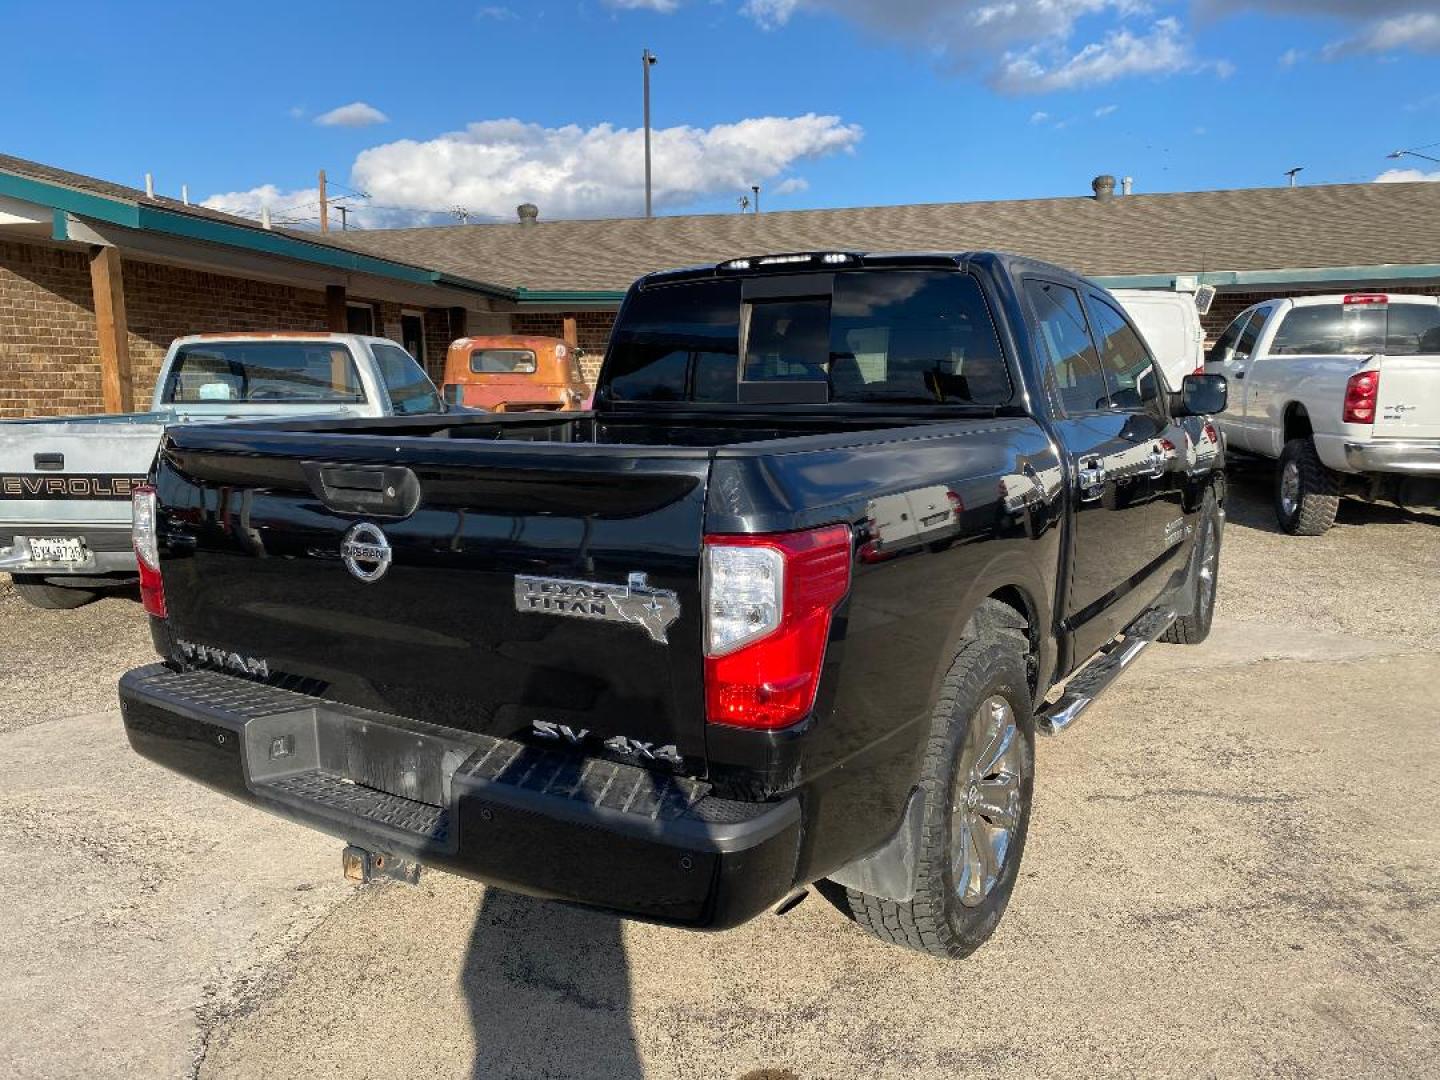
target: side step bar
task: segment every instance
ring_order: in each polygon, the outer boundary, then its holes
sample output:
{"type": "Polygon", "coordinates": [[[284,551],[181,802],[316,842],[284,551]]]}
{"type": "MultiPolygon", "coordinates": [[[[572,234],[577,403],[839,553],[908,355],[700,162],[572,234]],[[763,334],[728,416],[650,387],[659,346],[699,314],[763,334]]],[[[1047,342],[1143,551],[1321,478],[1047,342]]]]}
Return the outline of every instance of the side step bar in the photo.
{"type": "Polygon", "coordinates": [[[1133,660],[1170,627],[1176,617],[1175,612],[1165,609],[1156,609],[1142,615],[1119,637],[1103,648],[1067,681],[1058,700],[1042,706],[1036,717],[1039,730],[1050,735],[1060,734],[1074,722],[1133,660]]]}

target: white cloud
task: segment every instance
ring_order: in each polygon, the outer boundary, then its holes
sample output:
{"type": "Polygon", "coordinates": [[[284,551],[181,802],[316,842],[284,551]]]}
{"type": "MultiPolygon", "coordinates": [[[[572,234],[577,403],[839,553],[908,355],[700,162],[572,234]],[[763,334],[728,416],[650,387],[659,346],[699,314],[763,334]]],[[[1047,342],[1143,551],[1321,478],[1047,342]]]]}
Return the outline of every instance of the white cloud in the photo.
{"type": "Polygon", "coordinates": [[[673,13],[679,7],[679,0],[604,0],[607,6],[618,9],[633,10],[638,9],[649,10],[664,14],[673,13]]]}
{"type": "Polygon", "coordinates": [[[1293,67],[1305,58],[1305,52],[1294,48],[1289,48],[1278,59],[1279,65],[1284,68],[1289,68],[1293,67]]]}
{"type": "Polygon", "coordinates": [[[1030,124],[1035,125],[1044,124],[1050,117],[1050,113],[1043,111],[1035,111],[1031,116],[1029,120],[1030,124]]]}
{"type": "Polygon", "coordinates": [[[1440,52],[1440,14],[1421,12],[1411,12],[1373,21],[1363,26],[1357,34],[1327,46],[1322,54],[1328,59],[1360,53],[1388,53],[1404,50],[1425,53],[1440,52]]]}
{"type": "Polygon", "coordinates": [[[1093,111],[1096,118],[1104,118],[1110,116],[1118,110],[1119,106],[1114,104],[1109,104],[1098,108],[1093,111]]]}
{"type": "Polygon", "coordinates": [[[495,5],[480,7],[476,13],[477,20],[486,20],[507,21],[517,19],[519,15],[510,7],[495,5]]]}
{"type": "Polygon", "coordinates": [[[358,101],[332,109],[316,117],[314,122],[319,125],[326,126],[361,127],[385,123],[389,119],[383,112],[364,102],[358,101]]]}
{"type": "Polygon", "coordinates": [[[1054,92],[1108,84],[1122,78],[1141,75],[1163,75],[1197,70],[1202,66],[1194,57],[1177,20],[1168,18],[1157,21],[1147,35],[1137,35],[1124,28],[1108,33],[1102,42],[1088,44],[1072,55],[1048,46],[1034,46],[1022,51],[1006,53],[992,81],[998,90],[1014,94],[1054,92]]]}
{"type": "MultiPolygon", "coordinates": [[[[643,131],[604,124],[585,129],[575,125],[553,128],[507,119],[471,123],[466,129],[427,140],[399,140],[361,151],[352,167],[348,187],[369,193],[370,202],[355,201],[356,221],[365,226],[441,221],[450,207],[463,206],[475,219],[513,220],[515,205],[527,201],[538,203],[544,218],[598,217],[635,214],[643,204],[643,131]]],[[[842,123],[838,117],[810,114],[794,117],[761,117],[705,128],[682,126],[652,132],[655,206],[680,208],[708,196],[739,190],[780,177],[796,162],[853,150],[864,134],[859,126],[842,123]]],[[[310,191],[282,192],[266,184],[254,190],[215,195],[202,204],[257,215],[262,204],[277,209],[306,201],[314,214],[318,195],[310,191]]],[[[799,177],[780,181],[776,193],[802,191],[799,177]]]]}
{"type": "Polygon", "coordinates": [[[773,194],[781,196],[804,192],[809,189],[809,182],[800,177],[791,177],[783,180],[773,188],[773,194]]]}
{"type": "Polygon", "coordinates": [[[1426,181],[1431,182],[1440,182],[1440,170],[1429,172],[1414,168],[1395,168],[1386,171],[1375,178],[1376,183],[1392,183],[1426,181]]]}
{"type": "Polygon", "coordinates": [[[765,29],[774,29],[787,23],[800,6],[800,0],[746,0],[741,7],[741,13],[751,18],[765,29]]]}

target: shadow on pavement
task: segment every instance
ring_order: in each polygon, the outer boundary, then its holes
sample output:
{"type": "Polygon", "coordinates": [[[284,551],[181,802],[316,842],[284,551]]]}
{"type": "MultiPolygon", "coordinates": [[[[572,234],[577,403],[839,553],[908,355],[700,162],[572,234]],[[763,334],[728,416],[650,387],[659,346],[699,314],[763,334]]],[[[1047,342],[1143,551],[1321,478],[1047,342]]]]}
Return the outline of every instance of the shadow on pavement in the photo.
{"type": "Polygon", "coordinates": [[[644,1077],[631,1022],[630,986],[619,918],[506,892],[488,887],[475,921],[461,979],[476,1043],[472,1077],[489,1079],[541,1077],[639,1079],[644,1077]]]}

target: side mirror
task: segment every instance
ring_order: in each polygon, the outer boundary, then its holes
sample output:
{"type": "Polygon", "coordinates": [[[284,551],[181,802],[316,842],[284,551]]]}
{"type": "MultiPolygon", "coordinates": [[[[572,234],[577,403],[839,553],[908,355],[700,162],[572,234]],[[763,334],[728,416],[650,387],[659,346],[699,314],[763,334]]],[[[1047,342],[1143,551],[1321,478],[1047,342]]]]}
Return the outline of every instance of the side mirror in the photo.
{"type": "Polygon", "coordinates": [[[1215,415],[1225,411],[1228,398],[1228,382],[1225,376],[1217,374],[1192,374],[1184,377],[1178,394],[1172,395],[1172,414],[1178,417],[1215,415]]]}

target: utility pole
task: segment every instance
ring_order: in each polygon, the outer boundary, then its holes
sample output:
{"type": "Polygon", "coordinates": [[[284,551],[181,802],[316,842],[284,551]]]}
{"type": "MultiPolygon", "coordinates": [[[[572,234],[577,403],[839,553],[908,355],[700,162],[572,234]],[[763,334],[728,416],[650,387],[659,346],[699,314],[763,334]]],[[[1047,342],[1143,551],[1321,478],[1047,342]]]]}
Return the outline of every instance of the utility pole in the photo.
{"type": "Polygon", "coordinates": [[[321,168],[318,175],[318,180],[320,215],[320,229],[321,233],[329,231],[327,191],[327,182],[325,170],[321,168]]]}
{"type": "Polygon", "coordinates": [[[351,210],[348,206],[337,203],[336,208],[341,217],[341,223],[342,231],[348,231],[348,214],[351,210]]]}
{"type": "Polygon", "coordinates": [[[1293,188],[1297,186],[1297,177],[1304,167],[1295,167],[1285,172],[1289,182],[1288,186],[1293,188]]]}
{"type": "Polygon", "coordinates": [[[760,185],[752,185],[751,189],[754,195],[754,213],[758,215],[760,212],[760,185]]]}
{"type": "Polygon", "coordinates": [[[642,53],[643,89],[644,152],[645,162],[645,218],[653,217],[652,208],[651,120],[650,109],[650,69],[659,59],[646,48],[642,53]]]}

